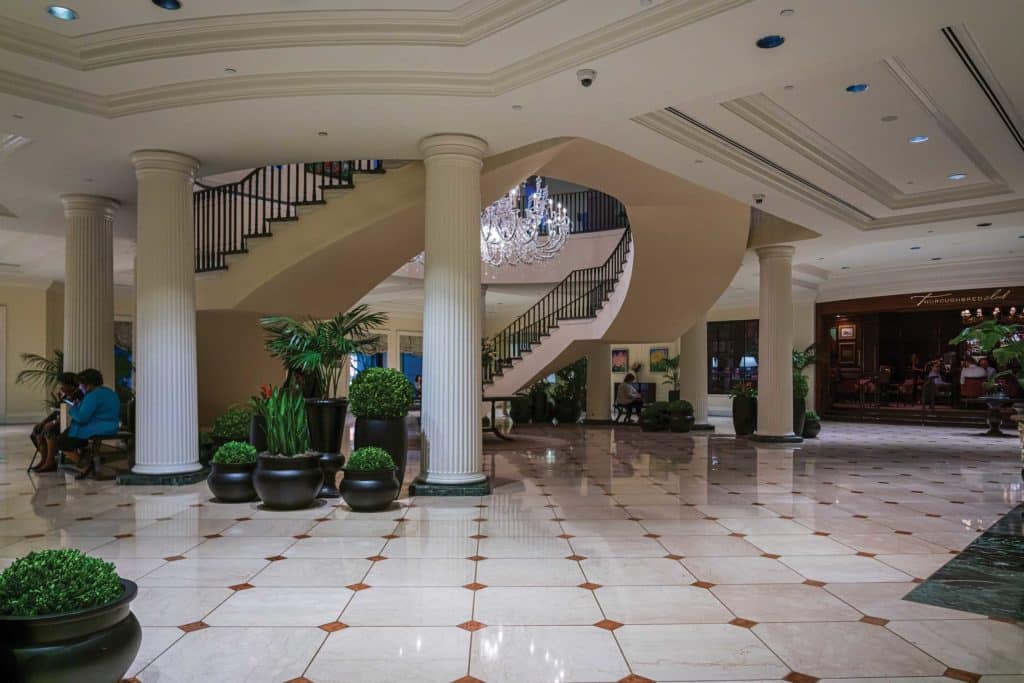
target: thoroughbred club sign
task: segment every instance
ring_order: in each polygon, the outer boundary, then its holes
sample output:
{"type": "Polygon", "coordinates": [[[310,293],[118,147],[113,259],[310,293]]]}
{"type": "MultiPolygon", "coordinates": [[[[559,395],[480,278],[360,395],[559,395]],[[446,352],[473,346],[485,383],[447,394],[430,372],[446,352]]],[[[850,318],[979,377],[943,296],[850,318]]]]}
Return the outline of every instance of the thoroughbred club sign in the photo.
{"type": "Polygon", "coordinates": [[[920,294],[909,295],[910,302],[916,307],[962,305],[997,304],[1005,301],[1011,296],[1013,289],[998,288],[987,294],[977,294],[973,292],[931,292],[920,294]]]}

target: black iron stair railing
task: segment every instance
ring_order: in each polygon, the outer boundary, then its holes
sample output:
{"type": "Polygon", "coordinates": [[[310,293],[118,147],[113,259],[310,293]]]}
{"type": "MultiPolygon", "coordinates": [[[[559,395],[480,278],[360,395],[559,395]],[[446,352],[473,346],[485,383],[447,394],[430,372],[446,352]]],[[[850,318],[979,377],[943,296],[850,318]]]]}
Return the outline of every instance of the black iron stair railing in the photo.
{"type": "Polygon", "coordinates": [[[631,246],[631,232],[627,224],[621,238],[608,258],[602,265],[573,271],[533,306],[490,340],[489,358],[483,363],[483,381],[490,384],[527,351],[537,344],[564,320],[594,318],[612,293],[624,268],[631,246]]]}
{"type": "Polygon", "coordinates": [[[331,189],[345,189],[354,187],[354,173],[382,173],[384,168],[380,160],[346,160],[274,165],[257,168],[238,181],[218,186],[197,185],[201,188],[193,193],[195,244],[195,272],[205,272],[227,269],[227,255],[246,253],[246,240],[270,236],[272,222],[298,220],[297,206],[324,204],[324,191],[331,189]]]}

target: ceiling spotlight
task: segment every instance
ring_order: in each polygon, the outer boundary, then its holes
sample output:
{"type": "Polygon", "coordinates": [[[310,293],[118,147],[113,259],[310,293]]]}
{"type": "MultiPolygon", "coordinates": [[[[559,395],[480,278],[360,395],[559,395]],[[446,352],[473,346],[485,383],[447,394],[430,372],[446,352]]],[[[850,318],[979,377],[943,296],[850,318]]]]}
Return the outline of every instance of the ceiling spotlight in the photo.
{"type": "Polygon", "coordinates": [[[934,261],[938,261],[942,260],[942,257],[933,257],[929,260],[934,261]]]}
{"type": "Polygon", "coordinates": [[[841,269],[846,270],[850,269],[850,266],[841,266],[841,269]]]}
{"type": "Polygon", "coordinates": [[[232,74],[237,73],[237,69],[232,67],[228,67],[224,68],[224,70],[225,74],[226,73],[232,74]]]}
{"type": "Polygon", "coordinates": [[[791,90],[795,89],[795,86],[791,84],[789,84],[784,86],[784,90],[791,90]]]}
{"type": "Polygon", "coordinates": [[[918,144],[926,142],[929,140],[929,137],[925,135],[917,135],[909,138],[908,141],[911,144],[918,144]]]}
{"type": "Polygon", "coordinates": [[[12,114],[12,118],[18,119],[19,120],[24,119],[24,116],[20,114],[14,113],[16,114],[12,114]]]}
{"type": "Polygon", "coordinates": [[[860,93],[869,90],[869,85],[865,83],[857,83],[849,85],[845,89],[846,91],[852,93],[860,93]]]}
{"type": "Polygon", "coordinates": [[[760,38],[755,43],[758,48],[765,49],[771,49],[776,48],[784,44],[785,38],[780,35],[773,34],[771,35],[767,35],[760,38]]]}
{"type": "Polygon", "coordinates": [[[957,181],[961,180],[966,179],[967,175],[966,173],[953,173],[948,176],[948,180],[957,181]]]}
{"type": "Polygon", "coordinates": [[[321,137],[325,137],[328,136],[328,132],[326,131],[320,131],[316,134],[321,137]]]}
{"type": "Polygon", "coordinates": [[[914,246],[910,247],[910,250],[919,250],[922,248],[919,246],[914,246]]]}
{"type": "Polygon", "coordinates": [[[896,115],[888,115],[881,117],[881,121],[884,122],[892,122],[898,120],[899,117],[896,115]]]}
{"type": "Polygon", "coordinates": [[[511,106],[514,111],[520,111],[523,109],[523,105],[519,104],[515,104],[511,106]]]}
{"type": "Polygon", "coordinates": [[[158,7],[167,10],[177,10],[181,8],[181,2],[178,0],[152,0],[152,3],[158,7]]]}
{"type": "Polygon", "coordinates": [[[90,177],[83,178],[85,182],[90,183],[94,182],[94,178],[90,177]]]}
{"type": "Polygon", "coordinates": [[[72,21],[78,18],[77,12],[70,8],[57,5],[52,5],[47,8],[47,12],[56,19],[64,21],[72,21]]]}
{"type": "Polygon", "coordinates": [[[788,9],[784,9],[779,12],[780,16],[787,17],[791,16],[795,14],[795,10],[787,8],[788,9]]]}
{"type": "Polygon", "coordinates": [[[983,228],[992,226],[992,222],[983,222],[976,224],[976,227],[983,228]]]}

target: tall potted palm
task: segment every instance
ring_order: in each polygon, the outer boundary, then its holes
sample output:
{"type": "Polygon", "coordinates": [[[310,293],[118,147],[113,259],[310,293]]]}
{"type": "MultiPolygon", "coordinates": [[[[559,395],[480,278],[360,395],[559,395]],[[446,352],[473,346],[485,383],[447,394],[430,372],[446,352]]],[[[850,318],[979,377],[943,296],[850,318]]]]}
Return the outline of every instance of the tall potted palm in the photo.
{"type": "Polygon", "coordinates": [[[680,356],[676,355],[665,359],[662,364],[666,371],[663,374],[664,379],[662,383],[670,386],[668,397],[669,402],[680,401],[680,375],[679,370],[680,360],[680,356]]]}
{"type": "Polygon", "coordinates": [[[15,383],[44,388],[47,392],[46,406],[50,408],[57,409],[60,405],[60,401],[55,391],[59,382],[60,375],[64,372],[64,359],[62,350],[54,350],[52,357],[48,358],[39,354],[29,353],[21,353],[21,360],[27,367],[19,372],[15,379],[15,383]]]}
{"type": "Polygon", "coordinates": [[[792,354],[793,378],[792,394],[793,398],[793,432],[797,437],[803,434],[807,409],[806,400],[809,390],[809,382],[804,372],[815,360],[815,345],[812,343],[802,350],[794,349],[792,354]]]}
{"type": "Polygon", "coordinates": [[[349,355],[365,348],[369,342],[364,339],[388,320],[385,314],[371,312],[366,305],[361,305],[326,320],[309,319],[300,321],[284,316],[269,316],[261,318],[260,323],[267,334],[265,346],[271,356],[279,358],[291,377],[301,377],[301,388],[305,400],[311,450],[320,453],[325,482],[319,496],[335,498],[340,496],[336,486],[337,473],[344,463],[340,450],[348,399],[339,398],[339,391],[349,355]]]}

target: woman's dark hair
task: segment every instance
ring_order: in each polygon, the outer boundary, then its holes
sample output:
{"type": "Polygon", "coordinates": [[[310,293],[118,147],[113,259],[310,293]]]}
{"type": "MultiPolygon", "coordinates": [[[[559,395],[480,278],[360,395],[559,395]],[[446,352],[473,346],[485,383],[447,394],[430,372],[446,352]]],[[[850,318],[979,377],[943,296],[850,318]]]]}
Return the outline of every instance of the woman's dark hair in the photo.
{"type": "Polygon", "coordinates": [[[99,386],[103,385],[103,377],[99,370],[90,368],[82,371],[77,375],[82,384],[90,386],[99,386]]]}
{"type": "Polygon", "coordinates": [[[76,374],[71,372],[65,372],[60,374],[58,380],[60,384],[75,386],[78,386],[79,380],[76,374]]]}
{"type": "Polygon", "coordinates": [[[624,376],[623,381],[624,383],[628,383],[636,380],[635,375],[632,373],[628,373],[624,376]]]}

